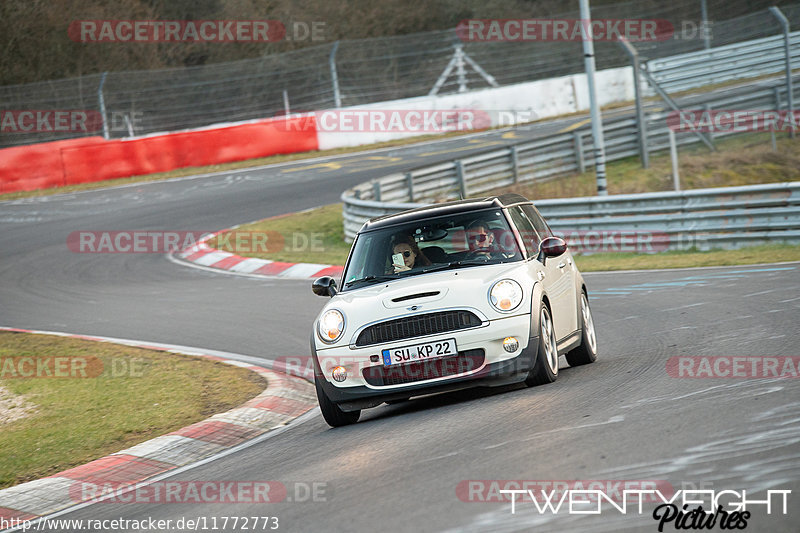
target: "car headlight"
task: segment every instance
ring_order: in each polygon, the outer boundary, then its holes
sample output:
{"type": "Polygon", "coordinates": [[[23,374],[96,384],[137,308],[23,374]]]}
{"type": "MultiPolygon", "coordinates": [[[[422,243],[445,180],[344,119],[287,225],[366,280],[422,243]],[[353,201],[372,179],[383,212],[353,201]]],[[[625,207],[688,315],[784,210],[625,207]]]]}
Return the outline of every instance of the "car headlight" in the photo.
{"type": "Polygon", "coordinates": [[[344,316],[339,310],[332,309],[325,312],[320,318],[318,322],[318,335],[323,342],[332,343],[339,339],[344,330],[344,316]]]}
{"type": "Polygon", "coordinates": [[[501,312],[509,312],[519,306],[523,297],[523,290],[519,283],[510,279],[505,279],[497,282],[492,286],[489,292],[489,301],[494,308],[501,312]]]}

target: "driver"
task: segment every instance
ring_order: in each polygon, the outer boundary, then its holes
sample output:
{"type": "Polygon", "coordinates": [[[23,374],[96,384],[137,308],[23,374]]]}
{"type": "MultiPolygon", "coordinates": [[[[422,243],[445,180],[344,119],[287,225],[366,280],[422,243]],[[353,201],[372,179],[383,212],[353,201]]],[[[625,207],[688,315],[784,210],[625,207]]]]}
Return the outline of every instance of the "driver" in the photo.
{"type": "Polygon", "coordinates": [[[469,250],[466,257],[477,258],[491,258],[493,252],[495,251],[493,246],[494,240],[494,234],[491,232],[487,223],[481,220],[475,220],[466,229],[466,234],[469,250]]]}

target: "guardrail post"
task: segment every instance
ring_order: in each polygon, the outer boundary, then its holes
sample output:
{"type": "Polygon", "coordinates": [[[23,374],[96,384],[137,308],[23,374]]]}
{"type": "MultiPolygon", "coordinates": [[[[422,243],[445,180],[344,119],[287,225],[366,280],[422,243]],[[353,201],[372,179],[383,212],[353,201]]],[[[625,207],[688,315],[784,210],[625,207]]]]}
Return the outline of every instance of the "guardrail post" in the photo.
{"type": "MultiPolygon", "coordinates": [[[[712,117],[711,112],[711,108],[710,104],[703,104],[703,109],[706,114],[705,116],[712,117]]],[[[714,141],[714,132],[713,128],[710,128],[707,134],[709,139],[713,144],[714,141]]]]}
{"type": "Polygon", "coordinates": [[[339,46],[339,41],[335,41],[333,45],[329,57],[329,65],[332,81],[334,95],[335,107],[340,108],[342,104],[338,80],[338,74],[335,61],[335,57],[339,46]]]}
{"type": "Polygon", "coordinates": [[[680,191],[680,184],[678,162],[677,145],[676,140],[675,133],[672,129],[668,129],[668,133],[671,159],[672,171],[674,186],[675,191],[680,191]]]}
{"type": "Polygon", "coordinates": [[[459,191],[461,199],[467,198],[467,187],[463,165],[462,160],[456,160],[455,165],[456,173],[459,187],[459,191]]]}
{"type": "Polygon", "coordinates": [[[514,184],[518,183],[519,179],[519,169],[518,154],[516,145],[512,145],[510,148],[510,153],[512,165],[512,183],[514,184]]]}
{"type": "Polygon", "coordinates": [[[575,147],[576,160],[579,171],[581,174],[585,173],[586,169],[584,153],[583,144],[583,137],[581,131],[573,131],[574,149],[575,147]]]}
{"type": "Polygon", "coordinates": [[[641,78],[641,69],[640,58],[638,52],[625,38],[621,38],[620,42],[623,48],[629,56],[632,63],[637,126],[639,141],[639,149],[642,167],[646,169],[649,168],[649,155],[647,145],[647,136],[646,121],[643,109],[640,86],[641,78]]]}
{"type": "Polygon", "coordinates": [[[381,201],[381,183],[379,180],[375,180],[374,182],[373,180],[373,199],[376,201],[381,201]]]}
{"type": "Polygon", "coordinates": [[[98,90],[98,101],[101,115],[102,119],[103,135],[105,139],[110,139],[109,130],[107,118],[106,108],[104,99],[103,88],[106,78],[108,72],[103,72],[99,85],[98,90]]]}
{"type": "Polygon", "coordinates": [[[414,194],[414,189],[413,176],[411,172],[407,172],[405,176],[407,182],[408,194],[410,203],[415,201],[414,194]]]}
{"type": "MultiPolygon", "coordinates": [[[[778,7],[773,6],[768,8],[775,18],[777,18],[783,29],[784,37],[785,59],[786,82],[787,94],[787,113],[792,115],[794,110],[793,103],[792,69],[791,64],[791,44],[790,25],[788,20],[778,7]]],[[[790,128],[790,137],[794,138],[796,134],[795,128],[790,128]]]]}

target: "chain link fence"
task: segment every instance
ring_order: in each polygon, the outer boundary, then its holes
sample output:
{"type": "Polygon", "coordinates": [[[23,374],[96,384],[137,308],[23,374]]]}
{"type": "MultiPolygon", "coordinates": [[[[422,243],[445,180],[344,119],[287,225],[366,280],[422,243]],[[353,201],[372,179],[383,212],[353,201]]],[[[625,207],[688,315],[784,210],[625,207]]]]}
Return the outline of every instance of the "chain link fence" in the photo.
{"type": "MultiPolygon", "coordinates": [[[[501,86],[578,73],[584,70],[581,42],[461,42],[454,29],[398,36],[334,42],[254,59],[192,67],[149,71],[123,71],[21,85],[0,87],[0,110],[93,110],[104,114],[108,137],[116,138],[201,127],[228,122],[261,119],[282,114],[414,97],[430,93],[459,47],[501,86]]],[[[637,1],[593,7],[592,16],[596,19],[642,18],[670,20],[676,34],[666,42],[636,44],[643,59],[652,59],[780,33],[780,27],[765,9],[774,2],[707,0],[708,19],[712,22],[707,40],[703,38],[701,0],[682,0],[668,4],[652,1],[637,1]]],[[[0,135],[1,147],[92,135],[102,135],[105,131],[9,131],[5,127],[0,135]]],[[[440,85],[438,95],[489,87],[487,79],[470,66],[461,80],[453,74],[440,85]]],[[[617,42],[596,42],[597,69],[628,66],[629,60],[617,42]]],[[[781,7],[794,28],[800,28],[800,3],[781,7]]],[[[580,19],[577,11],[547,18],[580,19]]]]}

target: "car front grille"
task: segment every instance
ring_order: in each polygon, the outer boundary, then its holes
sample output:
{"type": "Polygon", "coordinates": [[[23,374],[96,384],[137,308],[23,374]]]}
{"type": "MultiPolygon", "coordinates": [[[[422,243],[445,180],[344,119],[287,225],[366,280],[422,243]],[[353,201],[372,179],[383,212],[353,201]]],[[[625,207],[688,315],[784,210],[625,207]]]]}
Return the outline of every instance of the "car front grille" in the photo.
{"type": "Polygon", "coordinates": [[[473,349],[459,352],[457,356],[446,357],[394,366],[373,366],[362,369],[362,375],[368,384],[375,386],[386,386],[411,383],[470,372],[478,369],[483,365],[485,358],[485,353],[483,349],[473,349]]]}
{"type": "Polygon", "coordinates": [[[367,346],[424,336],[474,327],[481,325],[481,319],[470,311],[462,310],[454,310],[423,314],[391,320],[369,326],[360,333],[356,341],[356,346],[367,346]]]}

